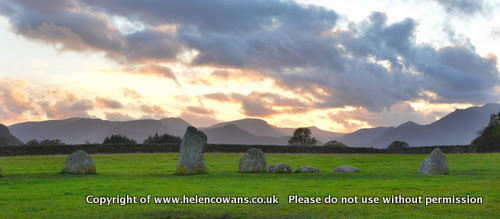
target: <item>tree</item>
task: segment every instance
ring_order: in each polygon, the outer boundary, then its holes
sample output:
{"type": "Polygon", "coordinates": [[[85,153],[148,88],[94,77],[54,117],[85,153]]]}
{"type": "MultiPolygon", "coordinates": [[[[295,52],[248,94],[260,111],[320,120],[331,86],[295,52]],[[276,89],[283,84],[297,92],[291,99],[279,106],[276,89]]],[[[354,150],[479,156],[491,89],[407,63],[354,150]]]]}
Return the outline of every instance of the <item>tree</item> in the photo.
{"type": "Polygon", "coordinates": [[[41,144],[37,141],[39,140],[34,139],[29,141],[25,144],[27,145],[34,146],[39,145],[41,144]]]}
{"type": "Polygon", "coordinates": [[[4,137],[0,137],[0,145],[8,145],[10,141],[8,138],[4,137]]]}
{"type": "Polygon", "coordinates": [[[387,148],[390,149],[398,149],[405,148],[409,147],[409,144],[403,141],[395,141],[390,144],[389,144],[387,148]]]}
{"type": "Polygon", "coordinates": [[[311,139],[311,130],[308,128],[299,128],[294,131],[292,138],[288,141],[289,145],[296,146],[312,146],[316,145],[317,140],[313,136],[311,139]]]}
{"type": "Polygon", "coordinates": [[[496,114],[491,114],[490,117],[490,121],[488,125],[488,126],[479,132],[480,135],[475,139],[471,142],[471,145],[475,147],[477,151],[482,152],[491,152],[500,151],[500,111],[496,114]]]}
{"type": "Polygon", "coordinates": [[[170,135],[166,133],[160,136],[159,136],[157,132],[154,136],[148,136],[148,139],[144,140],[144,144],[158,144],[177,143],[181,143],[182,141],[182,139],[180,137],[172,135],[170,135]]]}
{"type": "Polygon", "coordinates": [[[348,147],[347,145],[339,141],[335,140],[332,140],[324,144],[324,146],[341,147],[348,147]]]}
{"type": "Polygon", "coordinates": [[[136,140],[130,139],[125,136],[126,135],[115,134],[117,135],[111,135],[111,137],[106,137],[104,141],[103,140],[103,144],[135,144],[137,143],[136,140]]]}
{"type": "Polygon", "coordinates": [[[47,139],[42,141],[41,140],[40,145],[63,145],[65,144],[60,141],[62,140],[57,139],[53,140],[47,139]]]}

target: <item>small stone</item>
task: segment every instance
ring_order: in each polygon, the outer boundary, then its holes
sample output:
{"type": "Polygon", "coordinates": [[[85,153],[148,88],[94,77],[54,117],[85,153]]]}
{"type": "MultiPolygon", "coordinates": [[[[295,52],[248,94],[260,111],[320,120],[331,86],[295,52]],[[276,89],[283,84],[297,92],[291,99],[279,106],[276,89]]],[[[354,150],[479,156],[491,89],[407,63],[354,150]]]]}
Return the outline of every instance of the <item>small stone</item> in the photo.
{"type": "Polygon", "coordinates": [[[339,172],[345,172],[356,173],[361,171],[356,167],[352,166],[351,166],[340,166],[336,167],[332,172],[334,173],[339,172]]]}
{"type": "Polygon", "coordinates": [[[199,174],[208,173],[205,165],[204,152],[205,145],[207,141],[207,136],[203,132],[199,131],[194,127],[190,126],[187,130],[182,140],[177,166],[177,173],[184,174],[199,174]]]}
{"type": "Polygon", "coordinates": [[[261,172],[265,169],[266,165],[266,161],[264,153],[261,149],[253,148],[251,148],[240,158],[239,163],[239,172],[261,172]]]}
{"type": "Polygon", "coordinates": [[[322,172],[322,171],[316,168],[309,166],[302,166],[296,169],[295,173],[315,173],[322,172]]]}
{"type": "Polygon", "coordinates": [[[92,174],[96,173],[96,168],[94,162],[91,158],[89,154],[82,150],[79,150],[69,155],[65,163],[62,171],[63,173],[78,174],[92,174]]]}
{"type": "Polygon", "coordinates": [[[293,173],[293,171],[289,165],[284,163],[280,163],[276,164],[268,166],[265,168],[265,172],[270,173],[289,173],[289,174],[293,173]]]}
{"type": "Polygon", "coordinates": [[[435,148],[428,157],[423,160],[419,168],[419,174],[430,175],[444,175],[448,174],[449,170],[447,159],[445,154],[438,148],[435,148]]]}

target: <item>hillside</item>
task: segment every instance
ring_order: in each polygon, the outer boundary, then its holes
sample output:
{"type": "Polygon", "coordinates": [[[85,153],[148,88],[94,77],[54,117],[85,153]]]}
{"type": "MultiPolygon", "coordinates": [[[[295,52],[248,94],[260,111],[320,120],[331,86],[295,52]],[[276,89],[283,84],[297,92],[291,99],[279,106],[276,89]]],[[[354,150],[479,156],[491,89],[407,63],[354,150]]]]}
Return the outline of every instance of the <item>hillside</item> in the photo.
{"type": "Polygon", "coordinates": [[[275,129],[271,126],[264,120],[260,119],[254,119],[248,118],[250,119],[244,119],[219,123],[203,129],[207,129],[220,128],[226,126],[230,124],[233,124],[251,134],[255,136],[263,136],[278,137],[282,137],[287,136],[283,133],[282,133],[275,129]]]}
{"type": "Polygon", "coordinates": [[[244,144],[267,145],[288,145],[288,140],[291,138],[287,136],[281,137],[259,136],[253,135],[234,124],[229,124],[222,127],[220,127],[205,129],[202,131],[208,136],[208,143],[217,144],[244,144]]]}
{"type": "Polygon", "coordinates": [[[465,109],[458,109],[444,117],[428,125],[420,125],[410,121],[399,126],[395,127],[380,127],[369,129],[363,129],[341,136],[338,140],[350,146],[386,148],[392,142],[396,140],[408,142],[410,146],[452,145],[462,145],[469,144],[478,135],[477,132],[485,127],[489,120],[489,116],[493,113],[497,113],[500,109],[500,104],[487,104],[482,107],[472,107],[465,109]]]}
{"type": "MultiPolygon", "coordinates": [[[[6,126],[2,124],[0,124],[0,138],[2,138],[2,141],[5,140],[6,140],[8,145],[22,145],[23,143],[17,138],[13,135],[12,134],[6,126]]],[[[5,142],[1,142],[3,143],[5,142]]],[[[2,145],[1,143],[0,145],[2,145]]]]}

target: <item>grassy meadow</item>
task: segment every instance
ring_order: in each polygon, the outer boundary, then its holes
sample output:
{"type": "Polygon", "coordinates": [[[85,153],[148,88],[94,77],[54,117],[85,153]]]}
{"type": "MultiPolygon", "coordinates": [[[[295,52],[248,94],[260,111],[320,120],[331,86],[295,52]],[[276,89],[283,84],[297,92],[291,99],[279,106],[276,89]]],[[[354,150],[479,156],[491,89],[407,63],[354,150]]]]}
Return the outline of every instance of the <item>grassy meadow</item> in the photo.
{"type": "Polygon", "coordinates": [[[36,156],[2,157],[0,161],[4,177],[0,179],[0,218],[11,217],[27,217],[31,218],[46,217],[156,217],[160,218],[171,217],[215,217],[220,218],[305,216],[310,217],[371,217],[375,216],[390,217],[477,217],[500,218],[500,154],[447,154],[451,174],[442,176],[418,175],[418,168],[421,162],[427,155],[385,154],[265,154],[268,165],[283,162],[289,164],[294,170],[301,165],[315,166],[325,172],[314,174],[285,174],[237,173],[238,163],[241,153],[214,153],[204,154],[209,174],[185,176],[174,175],[178,154],[172,153],[162,154],[129,154],[91,155],[96,164],[97,174],[84,176],[59,174],[67,156],[36,156]],[[93,204],[87,204],[85,198],[90,194],[97,196],[151,196],[265,196],[278,195],[280,204],[138,204],[101,206],[93,204]],[[346,196],[380,196],[401,195],[406,196],[483,196],[483,204],[389,204],[288,204],[288,195],[311,196],[325,197],[329,195],[337,197],[346,196]],[[330,173],[338,165],[351,165],[360,168],[362,173],[330,173]]]}

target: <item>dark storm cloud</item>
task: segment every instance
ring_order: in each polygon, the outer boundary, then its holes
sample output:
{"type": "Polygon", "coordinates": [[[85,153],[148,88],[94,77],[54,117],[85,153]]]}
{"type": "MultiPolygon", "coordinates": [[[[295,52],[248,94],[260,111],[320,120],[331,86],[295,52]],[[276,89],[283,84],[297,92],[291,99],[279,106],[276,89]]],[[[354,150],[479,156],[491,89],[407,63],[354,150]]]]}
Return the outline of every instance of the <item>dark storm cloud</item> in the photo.
{"type": "Polygon", "coordinates": [[[415,48],[415,51],[409,59],[412,64],[418,71],[422,72],[425,80],[422,84],[421,87],[427,90],[433,91],[443,98],[439,102],[466,102],[478,104],[490,101],[494,101],[494,97],[491,96],[492,91],[496,85],[499,85],[499,73],[496,67],[497,63],[497,59],[495,56],[485,57],[480,56],[463,46],[449,46],[441,48],[439,50],[426,46],[415,48]]]}
{"type": "Polygon", "coordinates": [[[9,17],[9,21],[16,33],[32,39],[55,45],[58,50],[92,51],[98,52],[104,51],[108,57],[123,63],[132,62],[140,62],[150,60],[159,61],[174,59],[180,49],[180,44],[172,33],[158,31],[147,29],[126,35],[122,34],[117,29],[112,26],[109,16],[102,14],[94,13],[92,8],[77,1],[71,1],[53,0],[48,2],[32,1],[10,1],[0,4],[1,9],[0,12],[9,17]]]}
{"type": "Polygon", "coordinates": [[[251,32],[260,31],[264,28],[271,28],[276,22],[281,23],[286,26],[291,26],[300,28],[306,31],[329,28],[333,26],[337,18],[337,14],[332,11],[317,7],[304,7],[292,1],[267,0],[247,1],[224,1],[226,0],[208,1],[199,0],[193,1],[150,1],[120,0],[98,1],[100,0],[82,0],[87,4],[112,14],[125,15],[133,17],[145,22],[155,25],[162,24],[179,24],[188,31],[192,32],[207,33],[241,34],[245,35],[251,32]]]}

